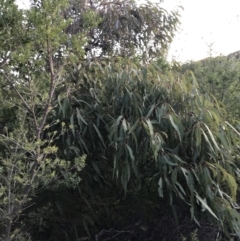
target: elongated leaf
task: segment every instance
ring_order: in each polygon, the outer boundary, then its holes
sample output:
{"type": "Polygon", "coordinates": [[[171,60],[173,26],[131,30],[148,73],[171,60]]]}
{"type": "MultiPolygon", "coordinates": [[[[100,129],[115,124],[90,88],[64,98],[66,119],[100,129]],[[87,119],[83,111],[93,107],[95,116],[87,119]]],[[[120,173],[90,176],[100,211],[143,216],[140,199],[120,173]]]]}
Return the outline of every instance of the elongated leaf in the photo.
{"type": "Polygon", "coordinates": [[[126,146],[128,150],[131,160],[134,161],[135,159],[134,154],[133,156],[133,152],[130,146],[126,144],[126,146]]]}
{"type": "Polygon", "coordinates": [[[225,121],[225,123],[237,134],[240,138],[240,132],[237,131],[236,128],[233,127],[229,122],[225,121]]]}
{"type": "Polygon", "coordinates": [[[78,141],[81,147],[82,145],[88,154],[89,151],[84,141],[81,137],[78,137],[78,141]]]}
{"type": "Polygon", "coordinates": [[[209,108],[211,109],[211,113],[215,120],[217,124],[217,127],[219,125],[220,117],[218,112],[217,109],[213,108],[209,108]]]}
{"type": "Polygon", "coordinates": [[[146,118],[146,119],[150,117],[155,107],[155,104],[153,104],[150,109],[148,113],[145,118],[146,118]]]}
{"type": "Polygon", "coordinates": [[[192,194],[194,190],[194,180],[191,174],[191,172],[183,167],[180,167],[185,177],[188,187],[191,192],[192,194]]]}
{"type": "Polygon", "coordinates": [[[159,188],[158,186],[158,191],[159,197],[162,197],[163,199],[163,183],[162,178],[161,176],[158,182],[159,188]]]}
{"type": "Polygon", "coordinates": [[[127,191],[127,185],[130,178],[130,167],[128,162],[126,160],[126,163],[123,169],[122,170],[122,174],[121,179],[123,187],[125,192],[127,191]]]}
{"type": "Polygon", "coordinates": [[[209,136],[210,136],[213,143],[217,150],[220,151],[220,149],[217,143],[216,142],[216,141],[211,131],[208,126],[204,123],[203,124],[206,128],[209,134],[209,136]]]}
{"type": "Polygon", "coordinates": [[[180,141],[182,141],[182,138],[180,130],[176,123],[174,122],[173,118],[169,113],[169,119],[172,125],[177,132],[179,137],[180,141]]]}
{"type": "Polygon", "coordinates": [[[122,122],[122,126],[124,131],[126,132],[128,129],[126,121],[126,119],[123,119],[122,122]]]}
{"type": "Polygon", "coordinates": [[[121,115],[117,118],[116,123],[114,126],[118,126],[120,123],[120,122],[123,118],[123,116],[121,115]]]}
{"type": "Polygon", "coordinates": [[[201,130],[205,140],[213,153],[215,153],[215,152],[210,141],[209,140],[208,136],[207,136],[202,128],[201,129],[201,130]]]}
{"type": "Polygon", "coordinates": [[[92,108],[91,105],[90,105],[85,101],[75,98],[77,97],[72,96],[72,97],[75,101],[79,103],[83,103],[89,107],[90,108],[92,108]]]}
{"type": "Polygon", "coordinates": [[[197,199],[201,202],[202,206],[207,210],[208,210],[211,215],[218,220],[217,216],[216,215],[212,210],[207,204],[207,203],[206,199],[202,199],[195,190],[195,195],[197,199]]]}
{"type": "Polygon", "coordinates": [[[70,118],[71,129],[74,136],[75,136],[75,131],[74,118],[74,114],[72,114],[70,118]]]}
{"type": "Polygon", "coordinates": [[[91,163],[94,169],[100,177],[101,175],[102,177],[101,172],[97,164],[93,161],[91,163]]]}
{"type": "Polygon", "coordinates": [[[80,123],[80,119],[85,125],[89,125],[87,123],[82,116],[78,108],[76,108],[77,113],[78,123],[80,123]]]}
{"type": "Polygon", "coordinates": [[[64,118],[66,118],[66,115],[69,109],[69,103],[68,98],[64,98],[62,108],[62,113],[64,118]]]}
{"type": "Polygon", "coordinates": [[[231,196],[234,202],[236,202],[237,188],[238,187],[236,182],[235,178],[224,169],[221,165],[217,164],[215,164],[221,171],[223,174],[224,178],[227,182],[231,192],[231,196]]]}
{"type": "Polygon", "coordinates": [[[59,107],[59,115],[63,110],[62,111],[63,108],[61,102],[62,100],[59,94],[57,98],[57,99],[59,107]]]}
{"type": "Polygon", "coordinates": [[[217,136],[221,142],[221,143],[225,149],[226,152],[228,152],[233,148],[230,148],[229,143],[227,141],[223,132],[219,132],[218,131],[217,136]]]}
{"type": "Polygon", "coordinates": [[[94,123],[93,124],[94,128],[96,131],[98,135],[98,136],[102,143],[104,147],[106,147],[105,144],[104,140],[100,132],[97,127],[96,127],[94,123]]]}
{"type": "Polygon", "coordinates": [[[165,163],[171,166],[177,166],[177,164],[173,162],[172,161],[170,158],[171,157],[167,155],[163,155],[163,159],[165,160],[165,163]]]}
{"type": "Polygon", "coordinates": [[[150,134],[151,135],[153,135],[153,127],[151,122],[148,118],[146,121],[150,134]]]}
{"type": "Polygon", "coordinates": [[[186,196],[186,194],[182,186],[179,182],[175,182],[175,183],[180,189],[182,193],[186,196]]]}
{"type": "Polygon", "coordinates": [[[201,142],[201,130],[199,125],[201,124],[197,123],[195,130],[196,145],[196,147],[200,148],[201,142]]]}

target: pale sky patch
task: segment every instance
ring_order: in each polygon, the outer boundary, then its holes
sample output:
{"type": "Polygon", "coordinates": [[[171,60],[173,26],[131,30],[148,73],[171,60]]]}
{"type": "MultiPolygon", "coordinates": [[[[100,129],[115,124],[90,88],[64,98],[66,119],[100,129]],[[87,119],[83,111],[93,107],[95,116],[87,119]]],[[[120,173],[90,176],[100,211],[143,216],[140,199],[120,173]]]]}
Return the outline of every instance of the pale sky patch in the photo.
{"type": "Polygon", "coordinates": [[[177,5],[183,6],[184,10],[182,13],[180,29],[174,40],[170,50],[169,57],[184,62],[190,60],[196,60],[208,57],[210,53],[210,46],[212,46],[212,50],[211,55],[216,56],[221,54],[225,55],[240,50],[240,6],[240,0],[173,0],[165,1],[164,6],[169,10],[173,9],[177,5]]]}
{"type": "Polygon", "coordinates": [[[30,1],[28,0],[16,0],[16,2],[19,7],[19,8],[24,9],[26,9],[30,7],[30,1]]]}

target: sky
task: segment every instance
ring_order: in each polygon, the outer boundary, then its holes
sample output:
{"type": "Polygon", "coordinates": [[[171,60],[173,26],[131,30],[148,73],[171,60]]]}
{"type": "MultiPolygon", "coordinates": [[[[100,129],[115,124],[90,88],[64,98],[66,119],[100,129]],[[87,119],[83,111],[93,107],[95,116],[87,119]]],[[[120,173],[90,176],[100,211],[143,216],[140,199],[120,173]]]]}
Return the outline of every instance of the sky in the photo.
{"type": "Polygon", "coordinates": [[[170,49],[169,57],[177,60],[183,62],[191,60],[198,60],[211,56],[225,55],[240,50],[240,0],[170,0],[166,0],[163,6],[169,10],[174,9],[177,5],[181,5],[184,9],[182,13],[180,29],[175,38],[170,49]]]}
{"type": "MultiPolygon", "coordinates": [[[[184,9],[181,13],[181,24],[169,51],[169,60],[173,59],[182,62],[193,60],[199,60],[210,56],[224,55],[240,50],[240,0],[165,0],[162,6],[170,11],[181,5],[184,9]]],[[[20,7],[26,7],[29,5],[28,0],[16,0],[20,7]]],[[[158,0],[150,0],[155,2],[158,0]]]]}

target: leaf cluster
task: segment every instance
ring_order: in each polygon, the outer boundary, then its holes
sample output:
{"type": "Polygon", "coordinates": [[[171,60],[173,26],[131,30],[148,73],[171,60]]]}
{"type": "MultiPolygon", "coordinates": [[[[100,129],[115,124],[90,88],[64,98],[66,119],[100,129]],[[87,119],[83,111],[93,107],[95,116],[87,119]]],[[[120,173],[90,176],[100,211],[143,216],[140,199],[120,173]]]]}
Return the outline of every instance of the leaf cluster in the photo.
{"type": "MultiPolygon", "coordinates": [[[[58,118],[62,118],[71,129],[63,135],[63,154],[70,157],[84,153],[88,153],[88,162],[93,171],[92,178],[99,182],[109,178],[111,171],[118,184],[122,186],[125,193],[139,190],[153,182],[158,182],[158,192],[160,197],[168,196],[171,206],[174,199],[179,198],[189,206],[192,219],[198,223],[199,211],[206,211],[223,229],[227,234],[228,226],[234,233],[238,233],[238,225],[239,215],[236,208],[237,183],[239,172],[238,166],[239,154],[237,147],[239,134],[229,122],[225,121],[223,109],[214,98],[199,93],[198,85],[194,76],[190,72],[178,77],[172,72],[161,74],[161,68],[155,65],[140,68],[136,65],[127,65],[119,70],[117,65],[109,65],[104,68],[96,62],[89,67],[90,76],[95,74],[95,78],[84,75],[79,77],[80,84],[86,77],[86,83],[88,87],[77,90],[73,96],[64,98],[59,104],[58,118]]],[[[84,180],[90,185],[94,185],[94,180],[84,180]]]]}
{"type": "Polygon", "coordinates": [[[240,69],[240,65],[239,59],[233,58],[226,56],[219,56],[214,58],[210,57],[200,61],[196,62],[187,63],[182,66],[182,71],[189,70],[193,71],[194,74],[198,80],[201,92],[210,94],[215,96],[219,102],[224,104],[225,108],[228,110],[228,114],[235,119],[239,119],[239,93],[240,89],[239,85],[240,69]]]}
{"type": "Polygon", "coordinates": [[[2,53],[0,77],[1,90],[0,139],[1,150],[0,157],[1,168],[0,173],[0,226],[3,240],[22,239],[25,231],[42,240],[54,240],[65,237],[71,240],[79,240],[79,234],[91,237],[96,234],[95,238],[130,235],[148,231],[149,223],[171,215],[178,222],[177,210],[185,207],[194,222],[200,225],[202,217],[220,226],[227,236],[235,235],[239,236],[239,218],[237,196],[239,176],[239,133],[236,126],[226,120],[227,114],[222,104],[215,98],[203,92],[192,72],[178,73],[164,60],[163,53],[171,41],[178,22],[178,12],[168,13],[157,4],[138,5],[134,2],[78,1],[41,0],[32,2],[32,8],[21,13],[11,1],[5,1],[0,25],[6,16],[13,20],[13,25],[4,26],[0,30],[5,42],[1,42],[0,49],[2,53]],[[162,214],[155,212],[156,207],[162,214]],[[169,206],[173,213],[169,215],[169,206]],[[27,228],[21,226],[22,222],[27,228]]]}
{"type": "Polygon", "coordinates": [[[86,25],[90,27],[88,38],[88,44],[84,47],[89,58],[112,56],[123,56],[128,57],[138,55],[142,60],[147,61],[158,56],[166,53],[170,43],[171,43],[179,23],[179,9],[168,13],[165,9],[161,8],[161,5],[156,3],[147,3],[139,5],[136,1],[88,1],[76,0],[70,2],[69,8],[64,11],[64,15],[72,18],[73,20],[71,25],[67,28],[67,32],[71,34],[75,34],[86,30],[86,25]],[[88,24],[94,21],[98,25],[88,24]]]}

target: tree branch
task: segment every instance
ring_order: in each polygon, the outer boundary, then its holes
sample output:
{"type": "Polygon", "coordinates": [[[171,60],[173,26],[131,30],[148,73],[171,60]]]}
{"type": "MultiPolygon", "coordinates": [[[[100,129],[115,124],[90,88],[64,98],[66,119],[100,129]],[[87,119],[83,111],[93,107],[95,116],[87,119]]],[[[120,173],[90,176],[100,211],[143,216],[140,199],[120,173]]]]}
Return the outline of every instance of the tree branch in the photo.
{"type": "Polygon", "coordinates": [[[49,65],[50,70],[50,74],[51,82],[49,92],[49,97],[47,103],[45,107],[45,109],[41,123],[38,129],[37,139],[40,139],[40,136],[43,128],[46,121],[46,119],[50,109],[51,103],[55,89],[55,77],[53,64],[52,51],[49,41],[49,39],[47,39],[47,46],[48,60],[47,64],[49,65]]]}
{"type": "Polygon", "coordinates": [[[21,94],[18,90],[13,84],[7,75],[3,73],[4,76],[7,80],[16,93],[23,103],[26,109],[32,114],[32,111],[30,107],[25,100],[21,94]]]}

